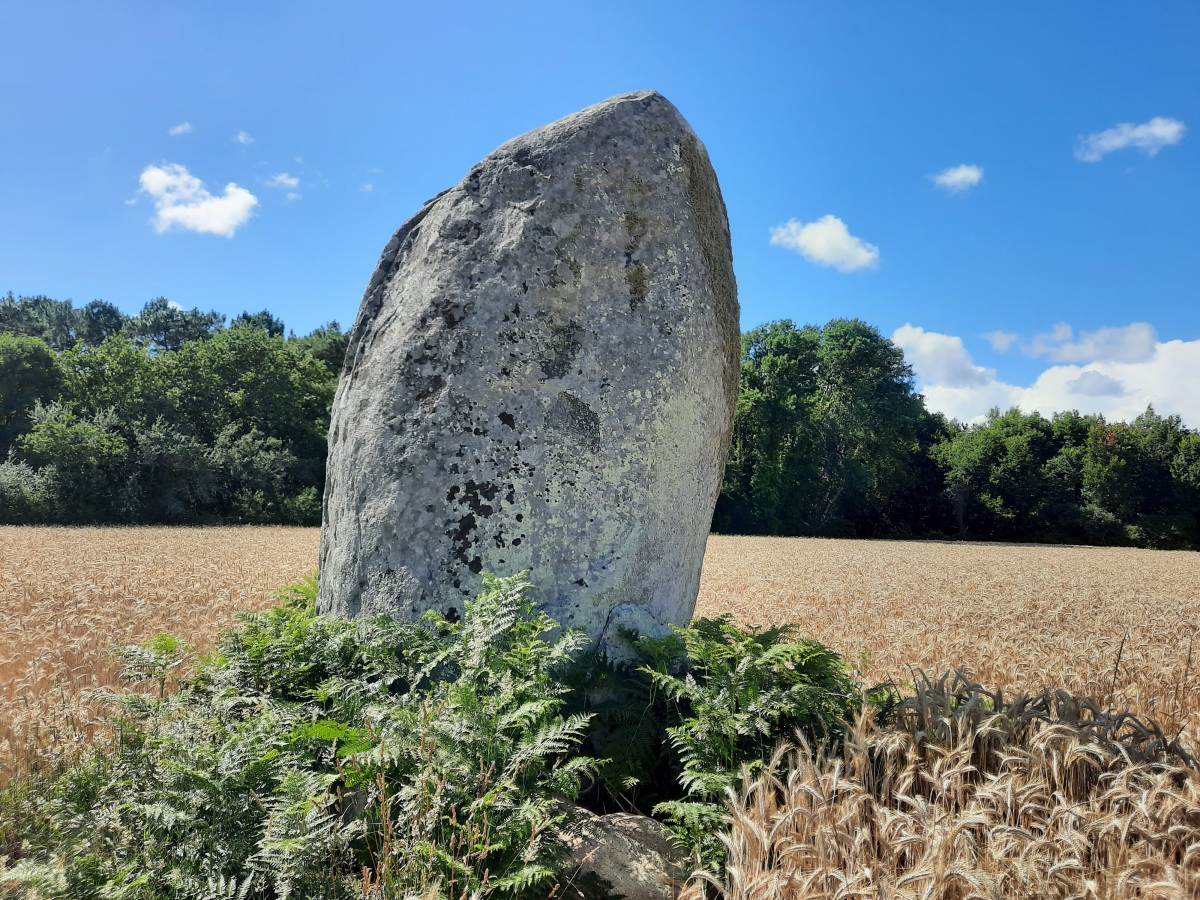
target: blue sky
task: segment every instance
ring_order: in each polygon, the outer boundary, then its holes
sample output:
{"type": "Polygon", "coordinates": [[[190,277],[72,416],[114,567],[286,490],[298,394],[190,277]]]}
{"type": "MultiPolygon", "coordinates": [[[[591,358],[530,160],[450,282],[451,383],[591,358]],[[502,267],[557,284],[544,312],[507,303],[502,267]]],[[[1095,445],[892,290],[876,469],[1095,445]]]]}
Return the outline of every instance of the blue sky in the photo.
{"type": "Polygon", "coordinates": [[[109,300],[131,313],[156,296],[229,314],[267,307],[300,333],[331,319],[350,323],[378,252],[398,224],[504,140],[616,93],[654,87],[676,103],[707,145],[728,205],[745,328],[779,317],[819,324],[839,315],[863,317],[903,345],[931,405],[968,420],[995,404],[1133,415],[1149,402],[1200,427],[1200,5],[1193,3],[585,3],[29,3],[0,0],[0,292],[109,300]]]}

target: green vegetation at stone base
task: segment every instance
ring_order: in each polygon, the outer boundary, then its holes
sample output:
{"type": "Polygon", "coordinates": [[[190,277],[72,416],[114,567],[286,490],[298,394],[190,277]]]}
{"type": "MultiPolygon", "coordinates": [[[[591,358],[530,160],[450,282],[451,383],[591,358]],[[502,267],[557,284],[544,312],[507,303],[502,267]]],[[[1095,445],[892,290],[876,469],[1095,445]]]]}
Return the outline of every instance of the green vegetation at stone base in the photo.
{"type": "Polygon", "coordinates": [[[631,638],[633,662],[617,667],[583,651],[588,639],[533,611],[524,578],[489,578],[459,623],[428,615],[424,627],[383,618],[349,621],[315,615],[313,581],[291,587],[280,605],[223,635],[216,653],[195,663],[196,674],[167,691],[187,648],[168,635],[118,652],[126,677],[149,688],[109,697],[119,723],[111,746],[97,748],[84,763],[2,787],[14,826],[0,832],[11,868],[0,867],[0,883],[23,898],[404,897],[544,896],[561,874],[563,852],[554,835],[569,800],[597,808],[656,809],[706,864],[719,868],[725,855],[718,838],[725,788],[740,785],[742,766],[759,771],[780,740],[801,731],[813,744],[832,743],[861,706],[861,695],[838,657],[816,643],[790,640],[788,631],[744,632],[721,620],[701,621],[664,639],[631,638]],[[587,696],[571,686],[586,676],[593,680],[587,696]]]}

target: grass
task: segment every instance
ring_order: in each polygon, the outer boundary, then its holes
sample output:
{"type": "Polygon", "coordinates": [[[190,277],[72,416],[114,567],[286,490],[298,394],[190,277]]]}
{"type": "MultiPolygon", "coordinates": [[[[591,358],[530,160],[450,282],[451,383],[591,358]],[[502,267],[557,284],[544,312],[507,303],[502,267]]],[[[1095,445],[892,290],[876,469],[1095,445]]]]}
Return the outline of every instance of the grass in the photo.
{"type": "MultiPolygon", "coordinates": [[[[897,723],[884,727],[863,721],[836,757],[781,756],[732,799],[727,895],[732,898],[925,897],[960,900],[970,897],[1200,897],[1200,778],[1179,746],[1200,746],[1200,554],[1124,549],[985,544],[712,537],[709,544],[696,615],[730,614],[742,624],[795,623],[799,635],[822,642],[856,664],[865,683],[894,680],[909,697],[897,723]],[[963,671],[958,681],[928,682],[918,672],[963,671]]],[[[99,730],[84,693],[117,686],[110,644],[141,642],[168,630],[204,651],[237,610],[269,606],[271,589],[309,573],[316,562],[317,530],[284,528],[136,529],[0,528],[0,606],[7,614],[0,629],[0,775],[72,758],[99,730]]]]}

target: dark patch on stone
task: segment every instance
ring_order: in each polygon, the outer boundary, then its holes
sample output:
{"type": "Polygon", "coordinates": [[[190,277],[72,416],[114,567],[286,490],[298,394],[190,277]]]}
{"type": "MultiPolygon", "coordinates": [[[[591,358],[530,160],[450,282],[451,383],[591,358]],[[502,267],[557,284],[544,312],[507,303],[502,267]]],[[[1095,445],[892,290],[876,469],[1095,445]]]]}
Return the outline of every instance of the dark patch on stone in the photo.
{"type": "Polygon", "coordinates": [[[445,532],[452,542],[452,554],[463,563],[467,563],[467,550],[473,546],[471,534],[476,528],[476,519],[474,513],[468,513],[459,520],[456,527],[449,529],[445,532]]]}
{"type": "Polygon", "coordinates": [[[498,487],[491,482],[484,482],[478,483],[473,480],[469,480],[460,488],[457,484],[451,487],[446,498],[448,502],[457,502],[468,507],[474,515],[483,518],[491,516],[495,512],[494,507],[490,504],[498,494],[498,487]]]}
{"type": "Polygon", "coordinates": [[[509,428],[515,430],[515,417],[510,413],[506,412],[502,412],[498,415],[498,419],[509,428]]]}
{"type": "Polygon", "coordinates": [[[601,422],[599,417],[588,404],[569,392],[560,392],[557,399],[547,414],[546,426],[574,438],[594,453],[600,449],[601,422]]]}
{"type": "Polygon", "coordinates": [[[419,402],[441,392],[445,385],[445,380],[442,375],[435,374],[424,380],[424,384],[414,395],[415,400],[419,402]]]}
{"type": "Polygon", "coordinates": [[[566,325],[553,327],[547,349],[548,355],[541,360],[540,366],[545,378],[559,378],[567,374],[571,367],[571,363],[581,350],[580,336],[584,333],[582,327],[575,321],[566,325]]]}
{"type": "Polygon", "coordinates": [[[461,242],[472,243],[478,239],[482,233],[482,227],[480,223],[470,221],[460,223],[453,231],[452,234],[453,238],[461,242]]]}
{"type": "Polygon", "coordinates": [[[629,301],[630,311],[636,311],[638,307],[644,304],[647,296],[646,275],[645,267],[640,263],[634,263],[624,268],[624,275],[630,297],[629,301]]]}
{"type": "Polygon", "coordinates": [[[645,302],[647,291],[646,267],[634,257],[646,234],[646,221],[633,209],[625,211],[624,220],[628,236],[625,249],[624,276],[630,295],[629,304],[631,312],[635,310],[645,302]]]}

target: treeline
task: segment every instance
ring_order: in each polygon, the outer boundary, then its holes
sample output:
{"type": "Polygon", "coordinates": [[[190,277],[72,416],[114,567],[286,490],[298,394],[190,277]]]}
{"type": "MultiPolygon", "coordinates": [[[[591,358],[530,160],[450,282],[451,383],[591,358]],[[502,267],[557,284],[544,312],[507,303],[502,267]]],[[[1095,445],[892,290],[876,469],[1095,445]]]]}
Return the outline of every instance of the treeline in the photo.
{"type": "Polygon", "coordinates": [[[743,336],[740,390],[732,446],[714,521],[716,531],[784,535],[921,536],[954,535],[997,540],[1121,544],[1165,548],[1200,548],[1200,434],[1185,427],[1177,416],[1160,416],[1150,407],[1131,423],[1109,423],[1101,416],[1062,411],[1048,420],[1037,413],[992,410],[985,422],[967,427],[926,409],[901,349],[859,320],[835,320],[822,327],[798,327],[786,320],[759,327],[743,336]]]}
{"type": "Polygon", "coordinates": [[[70,301],[8,296],[0,299],[0,521],[69,523],[216,522],[319,524],[329,410],[347,340],[335,321],[305,336],[285,335],[283,323],[266,312],[241,314],[228,324],[220,313],[185,310],[161,297],[148,303],[137,316],[124,316],[111,304],[97,300],[77,310],[70,301]]]}
{"type": "MultiPolygon", "coordinates": [[[[1200,434],[1150,409],[1128,424],[1071,411],[1053,415],[993,410],[985,422],[967,427],[926,409],[901,350],[863,321],[837,319],[820,328],[776,321],[743,335],[740,389],[730,455],[713,525],[721,532],[781,535],[864,536],[962,536],[987,539],[1200,548],[1200,434]]],[[[132,317],[99,300],[77,309],[68,301],[0,297],[0,522],[234,522],[314,524],[319,522],[329,410],[347,339],[335,321],[304,336],[284,335],[284,324],[268,312],[243,313],[227,324],[219,313],[184,309],[159,297],[132,317]]]]}

